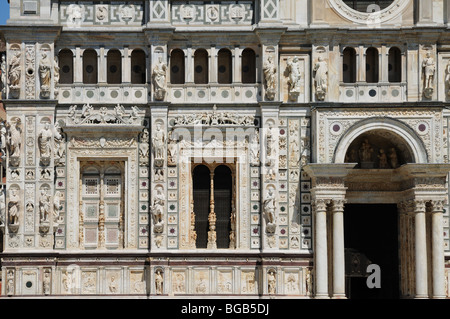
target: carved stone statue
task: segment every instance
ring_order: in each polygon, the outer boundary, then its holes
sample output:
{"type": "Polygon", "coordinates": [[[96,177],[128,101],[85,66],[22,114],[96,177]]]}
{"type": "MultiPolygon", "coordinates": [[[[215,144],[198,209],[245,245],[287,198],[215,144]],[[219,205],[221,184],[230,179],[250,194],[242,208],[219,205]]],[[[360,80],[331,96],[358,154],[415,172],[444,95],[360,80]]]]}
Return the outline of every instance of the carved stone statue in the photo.
{"type": "Polygon", "coordinates": [[[299,58],[296,55],[292,60],[288,59],[287,62],[288,69],[289,73],[289,78],[288,82],[289,86],[289,94],[291,98],[291,99],[296,100],[297,97],[300,92],[301,86],[300,87],[301,74],[299,58]]]}
{"type": "Polygon", "coordinates": [[[168,152],[168,165],[171,166],[176,166],[177,162],[178,154],[178,140],[176,136],[174,136],[174,131],[170,131],[169,135],[168,152]]]}
{"type": "Polygon", "coordinates": [[[19,89],[20,89],[21,67],[20,65],[21,53],[20,51],[15,51],[14,53],[10,52],[12,53],[12,57],[9,64],[8,82],[10,90],[19,89]]]}
{"type": "Polygon", "coordinates": [[[257,128],[251,136],[250,145],[249,143],[250,157],[250,164],[253,166],[259,166],[260,162],[260,153],[259,134],[259,130],[258,132],[257,128]]]}
{"type": "Polygon", "coordinates": [[[6,155],[7,137],[7,130],[5,124],[6,123],[2,121],[1,123],[0,121],[0,149],[2,153],[2,157],[4,157],[6,155]]]}
{"type": "Polygon", "coordinates": [[[55,123],[54,128],[54,153],[55,165],[60,166],[64,166],[65,164],[65,152],[66,154],[65,145],[65,136],[62,132],[61,128],[58,123],[55,123]]]}
{"type": "Polygon", "coordinates": [[[372,162],[373,160],[373,153],[374,151],[369,142],[366,138],[363,142],[359,151],[359,156],[362,162],[372,162]]]}
{"type": "Polygon", "coordinates": [[[450,96],[450,60],[449,60],[445,68],[445,78],[446,92],[447,96],[450,96]]]}
{"type": "Polygon", "coordinates": [[[60,191],[56,191],[54,195],[53,204],[53,211],[54,221],[56,222],[57,219],[61,210],[63,207],[61,204],[60,200],[61,196],[61,192],[60,191]]]}
{"type": "Polygon", "coordinates": [[[154,232],[159,233],[163,232],[163,226],[164,222],[163,218],[165,201],[165,196],[162,187],[158,187],[154,196],[151,208],[152,218],[153,216],[154,228],[154,232]]]}
{"type": "Polygon", "coordinates": [[[7,144],[8,144],[9,152],[10,157],[19,157],[21,152],[22,136],[22,131],[20,127],[21,121],[19,117],[15,122],[16,123],[7,123],[8,127],[7,126],[8,131],[7,144]]]}
{"type": "Polygon", "coordinates": [[[322,59],[324,58],[320,57],[319,57],[313,69],[314,79],[316,92],[316,96],[319,101],[323,101],[325,97],[327,91],[328,69],[327,62],[322,59]]]}
{"type": "Polygon", "coordinates": [[[7,70],[6,59],[6,55],[4,54],[2,54],[1,62],[0,66],[1,74],[1,91],[3,95],[3,98],[5,98],[7,82],[7,70]]]}
{"type": "Polygon", "coordinates": [[[269,188],[267,192],[267,194],[266,198],[263,203],[263,209],[265,217],[267,222],[266,227],[267,232],[272,234],[275,232],[276,224],[275,209],[276,205],[275,200],[275,195],[273,189],[274,188],[269,188]]]}
{"type": "Polygon", "coordinates": [[[60,72],[58,56],[55,56],[54,59],[54,75],[53,73],[54,79],[54,93],[55,99],[56,99],[58,95],[58,91],[56,87],[56,86],[59,82],[60,76],[60,72]]]}
{"type": "Polygon", "coordinates": [[[50,195],[47,194],[47,188],[46,190],[45,188],[41,190],[41,193],[39,199],[39,203],[40,221],[41,223],[45,222],[49,222],[48,217],[50,210],[51,206],[50,205],[50,195]]]}
{"type": "Polygon", "coordinates": [[[163,278],[163,274],[161,269],[157,269],[155,273],[155,282],[156,294],[161,295],[159,294],[163,294],[163,283],[164,279],[163,278]]]}
{"type": "Polygon", "coordinates": [[[166,64],[162,61],[162,57],[158,57],[158,62],[155,66],[152,71],[153,85],[154,83],[155,100],[159,100],[160,101],[164,100],[165,95],[166,91],[166,78],[167,68],[166,64]]]}
{"type": "Polygon", "coordinates": [[[157,166],[162,166],[165,157],[164,153],[165,145],[165,134],[161,128],[161,124],[157,122],[156,127],[156,129],[154,133],[152,138],[154,154],[155,164],[157,166]]]}
{"type": "Polygon", "coordinates": [[[47,269],[45,271],[44,269],[43,288],[44,295],[49,295],[51,290],[51,270],[47,269]]]}
{"type": "Polygon", "coordinates": [[[142,133],[141,136],[141,140],[139,146],[139,157],[140,165],[143,166],[147,166],[149,162],[149,138],[150,140],[148,129],[145,128],[142,133]]]}
{"type": "Polygon", "coordinates": [[[399,167],[398,159],[397,154],[395,148],[392,147],[390,150],[389,157],[390,166],[394,169],[398,167],[399,167]]]}
{"type": "Polygon", "coordinates": [[[41,87],[41,95],[48,97],[49,91],[50,93],[51,81],[51,66],[52,68],[51,61],[46,53],[48,52],[42,52],[41,54],[41,58],[39,62],[39,71],[41,87]]]}
{"type": "Polygon", "coordinates": [[[433,82],[434,77],[436,69],[435,61],[434,60],[431,56],[431,52],[427,52],[426,56],[427,57],[423,60],[422,65],[424,80],[424,96],[427,98],[431,98],[434,91],[433,82]]]}
{"type": "Polygon", "coordinates": [[[0,225],[5,225],[6,217],[6,207],[5,192],[2,188],[0,191],[0,225]]]}
{"type": "Polygon", "coordinates": [[[45,125],[42,129],[39,134],[38,141],[40,153],[41,158],[50,158],[51,154],[52,144],[52,132],[50,128],[50,124],[49,123],[45,123],[45,125]]]}
{"type": "Polygon", "coordinates": [[[380,169],[384,169],[389,168],[389,166],[387,156],[384,150],[385,149],[380,149],[379,152],[378,156],[379,162],[379,167],[380,169]]]}
{"type": "Polygon", "coordinates": [[[268,273],[268,293],[271,294],[275,294],[276,292],[276,279],[275,272],[272,268],[268,273]]]}
{"type": "Polygon", "coordinates": [[[266,95],[269,100],[273,100],[275,96],[276,90],[276,77],[277,69],[274,63],[272,55],[269,55],[266,60],[264,64],[263,69],[266,85],[266,95]]]}
{"type": "Polygon", "coordinates": [[[18,193],[18,189],[12,187],[9,191],[8,213],[9,221],[9,225],[18,226],[19,224],[19,206],[20,198],[18,193]]]}

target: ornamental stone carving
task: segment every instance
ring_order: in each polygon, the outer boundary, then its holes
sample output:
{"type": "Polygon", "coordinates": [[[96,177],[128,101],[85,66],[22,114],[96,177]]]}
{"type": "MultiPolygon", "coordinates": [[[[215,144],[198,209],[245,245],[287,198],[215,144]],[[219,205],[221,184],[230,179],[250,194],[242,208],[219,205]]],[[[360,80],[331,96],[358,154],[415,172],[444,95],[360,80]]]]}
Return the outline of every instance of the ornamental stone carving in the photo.
{"type": "Polygon", "coordinates": [[[139,151],[139,165],[142,166],[148,166],[149,160],[149,144],[150,138],[149,134],[148,129],[145,128],[141,134],[140,138],[139,151]]]}
{"type": "Polygon", "coordinates": [[[4,99],[6,96],[7,76],[7,70],[6,55],[4,54],[2,54],[1,59],[0,69],[1,73],[1,91],[4,99]]]}
{"type": "Polygon", "coordinates": [[[106,125],[119,124],[136,125],[140,125],[142,121],[140,114],[140,109],[133,105],[128,113],[123,106],[119,104],[116,105],[113,110],[106,108],[108,107],[103,106],[98,109],[94,109],[94,107],[88,103],[83,105],[80,116],[77,113],[77,106],[73,105],[69,108],[69,112],[66,119],[67,125],[99,125],[97,124],[106,125]]]}

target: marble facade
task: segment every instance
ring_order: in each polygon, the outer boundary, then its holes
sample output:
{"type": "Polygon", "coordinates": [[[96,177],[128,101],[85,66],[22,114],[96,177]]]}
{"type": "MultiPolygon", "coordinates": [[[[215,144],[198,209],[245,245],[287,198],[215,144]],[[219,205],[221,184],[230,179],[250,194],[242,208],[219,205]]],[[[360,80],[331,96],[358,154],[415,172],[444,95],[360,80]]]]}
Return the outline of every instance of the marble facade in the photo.
{"type": "Polygon", "coordinates": [[[2,70],[2,94],[7,116],[1,147],[5,149],[6,179],[0,228],[4,245],[1,257],[2,296],[112,296],[128,298],[174,298],[216,296],[259,298],[347,298],[348,290],[344,220],[347,205],[395,204],[399,222],[399,298],[449,298],[450,249],[448,195],[449,150],[450,41],[446,36],[450,14],[448,0],[403,0],[383,1],[387,7],[355,10],[344,0],[247,0],[202,2],[185,0],[82,1],[10,0],[10,20],[0,28],[0,38],[7,45],[2,70]]]}

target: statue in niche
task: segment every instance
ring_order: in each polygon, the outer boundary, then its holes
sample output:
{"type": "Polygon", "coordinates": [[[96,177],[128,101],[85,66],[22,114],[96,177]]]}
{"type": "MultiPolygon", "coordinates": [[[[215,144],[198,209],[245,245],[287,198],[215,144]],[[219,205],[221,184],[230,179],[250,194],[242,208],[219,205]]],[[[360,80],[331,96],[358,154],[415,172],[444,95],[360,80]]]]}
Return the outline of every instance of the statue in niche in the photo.
{"type": "Polygon", "coordinates": [[[163,166],[164,160],[164,153],[165,139],[165,135],[161,128],[161,124],[157,122],[156,126],[156,130],[154,134],[152,139],[153,145],[155,164],[155,165],[159,167],[163,166]]]}
{"type": "Polygon", "coordinates": [[[388,157],[389,157],[390,166],[395,169],[395,168],[399,167],[398,159],[396,151],[394,147],[393,146],[390,150],[388,157]]]}
{"type": "Polygon", "coordinates": [[[18,119],[13,123],[7,123],[8,134],[7,141],[9,152],[10,157],[19,157],[21,152],[22,136],[22,131],[20,127],[21,122],[20,118],[16,118],[18,119]]]}
{"type": "Polygon", "coordinates": [[[9,64],[8,82],[10,90],[16,90],[20,89],[21,67],[20,65],[21,53],[20,51],[14,51],[14,53],[12,53],[12,57],[9,64]]]}
{"type": "Polygon", "coordinates": [[[271,294],[276,294],[276,279],[275,272],[272,268],[268,273],[268,293],[271,294]]]}
{"type": "Polygon", "coordinates": [[[250,145],[249,144],[250,154],[250,164],[253,166],[259,166],[260,162],[260,151],[259,136],[259,132],[256,128],[254,132],[251,136],[250,145]]]}
{"type": "Polygon", "coordinates": [[[149,162],[149,139],[150,141],[149,133],[147,128],[144,128],[143,132],[141,134],[141,140],[139,145],[139,149],[140,165],[143,166],[147,166],[149,162]]]}
{"type": "Polygon", "coordinates": [[[324,101],[327,90],[327,87],[328,69],[327,63],[320,55],[313,69],[314,80],[315,84],[316,96],[319,101],[324,101]]]}
{"type": "Polygon", "coordinates": [[[384,169],[389,168],[388,159],[386,154],[384,150],[385,149],[381,149],[380,148],[379,153],[377,156],[379,160],[379,167],[380,169],[384,169]]]}
{"type": "Polygon", "coordinates": [[[159,294],[163,294],[163,274],[161,269],[157,269],[155,273],[155,282],[156,294],[161,295],[159,294]]]}
{"type": "Polygon", "coordinates": [[[19,224],[19,204],[20,198],[18,193],[18,189],[17,189],[13,187],[9,191],[8,213],[9,219],[9,225],[18,226],[19,224]]]}
{"type": "Polygon", "coordinates": [[[266,85],[266,95],[269,100],[273,100],[275,96],[276,90],[276,75],[277,69],[274,63],[272,55],[269,55],[266,60],[264,64],[263,69],[266,85]]]}
{"type": "Polygon", "coordinates": [[[267,192],[267,196],[263,203],[264,214],[267,222],[266,229],[268,233],[273,234],[275,231],[276,223],[275,225],[276,220],[275,215],[275,209],[276,205],[275,200],[275,196],[274,191],[272,187],[270,187],[267,192]]]}
{"type": "Polygon", "coordinates": [[[445,78],[446,92],[447,96],[450,96],[450,61],[449,59],[445,69],[445,78]]]}
{"type": "Polygon", "coordinates": [[[157,189],[156,187],[156,192],[153,198],[153,202],[151,207],[151,211],[153,219],[154,225],[154,232],[159,233],[163,232],[163,226],[164,222],[163,217],[165,201],[165,196],[162,187],[158,187],[157,189]]]}
{"type": "Polygon", "coordinates": [[[52,131],[51,131],[49,122],[44,124],[46,125],[42,129],[39,134],[38,141],[40,153],[41,158],[50,158],[51,154],[52,131]]]}
{"type": "Polygon", "coordinates": [[[1,74],[1,82],[2,84],[1,91],[3,95],[3,98],[5,98],[7,81],[7,70],[6,59],[6,55],[4,54],[2,54],[1,62],[0,66],[1,74]]]}
{"type": "Polygon", "coordinates": [[[427,98],[431,98],[434,91],[433,85],[433,81],[436,69],[435,61],[434,60],[431,56],[431,52],[427,52],[426,57],[423,61],[422,64],[424,79],[424,96],[427,98]]]}
{"type": "Polygon", "coordinates": [[[288,59],[287,62],[288,69],[289,73],[288,86],[289,84],[289,93],[291,100],[297,101],[296,100],[300,92],[301,86],[300,87],[301,81],[300,83],[301,77],[300,63],[297,56],[295,56],[292,60],[288,59]]]}
{"type": "Polygon", "coordinates": [[[14,295],[15,291],[14,275],[14,271],[10,269],[7,273],[7,280],[6,291],[8,296],[14,295]]]}
{"type": "Polygon", "coordinates": [[[359,161],[358,156],[358,151],[357,153],[356,149],[350,149],[347,153],[345,157],[345,162],[348,163],[357,163],[359,161]]]}
{"type": "Polygon", "coordinates": [[[39,199],[39,203],[40,221],[41,223],[45,223],[49,222],[48,220],[48,216],[50,212],[50,195],[47,194],[47,189],[45,188],[41,190],[41,193],[39,199]]]}
{"type": "Polygon", "coordinates": [[[155,96],[155,100],[161,101],[164,100],[165,95],[166,91],[166,80],[167,66],[162,60],[162,56],[158,57],[158,62],[155,66],[152,71],[152,75],[154,87],[155,96]]]}
{"type": "Polygon", "coordinates": [[[51,81],[51,62],[47,54],[44,50],[41,54],[41,58],[39,62],[39,71],[41,87],[41,95],[48,97],[49,91],[50,93],[51,81]]]}

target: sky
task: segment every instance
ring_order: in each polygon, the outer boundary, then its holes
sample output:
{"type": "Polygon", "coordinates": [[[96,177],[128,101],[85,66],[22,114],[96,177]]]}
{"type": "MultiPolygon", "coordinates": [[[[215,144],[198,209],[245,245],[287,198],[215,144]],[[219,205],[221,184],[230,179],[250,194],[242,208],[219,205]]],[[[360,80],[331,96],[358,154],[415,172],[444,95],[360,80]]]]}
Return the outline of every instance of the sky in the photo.
{"type": "Polygon", "coordinates": [[[8,0],[0,0],[0,25],[4,25],[6,24],[6,20],[9,19],[9,5],[8,0]]]}

